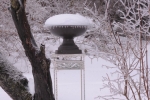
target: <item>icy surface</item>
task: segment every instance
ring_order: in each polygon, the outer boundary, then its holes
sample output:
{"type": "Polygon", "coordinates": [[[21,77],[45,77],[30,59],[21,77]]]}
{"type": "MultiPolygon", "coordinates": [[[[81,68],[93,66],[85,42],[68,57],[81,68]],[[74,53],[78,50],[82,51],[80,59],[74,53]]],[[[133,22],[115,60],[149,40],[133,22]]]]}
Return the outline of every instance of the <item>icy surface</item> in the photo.
{"type": "Polygon", "coordinates": [[[76,25],[80,25],[84,26],[82,25],[89,26],[90,24],[89,19],[79,14],[58,14],[60,15],[56,15],[51,17],[47,19],[45,23],[45,27],[48,27],[60,25],[73,25],[78,26],[76,25]]]}

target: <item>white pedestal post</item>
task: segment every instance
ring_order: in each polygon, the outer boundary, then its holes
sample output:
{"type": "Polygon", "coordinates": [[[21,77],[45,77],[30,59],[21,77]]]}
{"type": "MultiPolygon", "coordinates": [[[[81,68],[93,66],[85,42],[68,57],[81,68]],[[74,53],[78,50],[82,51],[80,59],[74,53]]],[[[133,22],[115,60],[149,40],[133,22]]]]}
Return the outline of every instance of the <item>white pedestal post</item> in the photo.
{"type": "Polygon", "coordinates": [[[57,75],[57,71],[60,70],[79,70],[82,72],[80,73],[81,75],[80,79],[81,77],[81,100],[85,100],[85,74],[84,59],[84,54],[55,54],[53,55],[52,56],[52,62],[54,65],[54,88],[53,88],[54,90],[55,100],[58,100],[58,84],[56,83],[58,83],[57,79],[58,81],[57,75]]]}

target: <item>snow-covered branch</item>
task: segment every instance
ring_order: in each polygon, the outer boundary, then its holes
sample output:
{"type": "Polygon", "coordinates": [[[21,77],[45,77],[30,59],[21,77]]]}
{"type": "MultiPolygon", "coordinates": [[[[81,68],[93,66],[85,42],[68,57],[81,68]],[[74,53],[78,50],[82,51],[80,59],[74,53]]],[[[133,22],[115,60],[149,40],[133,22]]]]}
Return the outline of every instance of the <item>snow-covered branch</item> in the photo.
{"type": "Polygon", "coordinates": [[[27,100],[32,100],[32,96],[29,91],[28,86],[28,80],[23,76],[21,72],[20,72],[6,60],[4,56],[0,53],[0,86],[9,94],[12,99],[17,100],[22,100],[20,99],[27,100]]]}

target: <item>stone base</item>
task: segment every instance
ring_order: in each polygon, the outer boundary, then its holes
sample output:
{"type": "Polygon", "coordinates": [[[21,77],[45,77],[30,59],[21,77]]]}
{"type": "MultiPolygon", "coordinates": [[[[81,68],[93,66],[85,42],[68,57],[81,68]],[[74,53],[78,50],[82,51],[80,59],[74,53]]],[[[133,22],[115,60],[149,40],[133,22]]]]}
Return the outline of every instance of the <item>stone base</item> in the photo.
{"type": "Polygon", "coordinates": [[[54,52],[57,54],[82,54],[82,52],[74,42],[73,38],[67,39],[63,38],[63,43],[57,48],[59,49],[54,52]]]}
{"type": "Polygon", "coordinates": [[[57,50],[56,49],[55,54],[82,54],[82,51],[80,50],[57,50]]]}

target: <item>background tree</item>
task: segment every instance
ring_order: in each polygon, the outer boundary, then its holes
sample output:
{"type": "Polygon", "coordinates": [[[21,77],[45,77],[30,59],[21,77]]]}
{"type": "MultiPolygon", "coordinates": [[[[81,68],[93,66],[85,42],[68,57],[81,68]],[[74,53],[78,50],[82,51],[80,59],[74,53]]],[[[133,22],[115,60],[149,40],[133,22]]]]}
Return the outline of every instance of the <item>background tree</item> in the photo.
{"type": "MultiPolygon", "coordinates": [[[[24,0],[11,0],[11,6],[9,9],[12,15],[13,20],[15,24],[19,37],[25,50],[25,53],[29,60],[32,66],[32,71],[34,79],[35,91],[35,93],[33,99],[36,100],[54,100],[54,98],[52,90],[52,85],[49,68],[50,64],[50,60],[46,58],[45,53],[45,46],[43,45],[41,45],[39,49],[38,46],[36,44],[32,34],[30,30],[30,27],[28,23],[25,11],[25,7],[26,1],[24,0]]],[[[25,98],[28,98],[30,100],[33,98],[29,97],[25,97],[29,95],[23,94],[25,95],[24,98],[19,96],[18,98],[19,92],[17,95],[17,90],[19,90],[18,92],[25,88],[26,87],[22,86],[24,88],[16,87],[16,83],[15,85],[15,88],[12,89],[14,93],[14,95],[9,95],[13,98],[17,100],[21,99],[26,100],[25,98]]],[[[7,93],[12,94],[7,88],[9,88],[6,86],[12,82],[6,83],[5,81],[1,80],[3,84],[1,85],[2,87],[7,93]],[[7,84],[4,84],[5,83],[7,84]]],[[[3,65],[2,68],[4,67],[3,65]]],[[[6,75],[8,74],[3,74],[6,75]]],[[[20,78],[22,77],[17,77],[20,78]]],[[[16,82],[15,79],[14,81],[16,82]]],[[[5,72],[4,70],[3,72],[5,72]]],[[[6,79],[7,81],[7,78],[6,79]]]]}
{"type": "MultiPolygon", "coordinates": [[[[57,3],[53,1],[45,1],[47,0],[41,1],[31,1],[27,1],[27,6],[26,4],[26,0],[16,0],[4,1],[6,0],[2,1],[4,5],[0,6],[3,11],[0,13],[3,13],[0,19],[2,20],[8,17],[8,20],[4,21],[2,25],[1,26],[1,35],[3,35],[3,33],[9,32],[11,33],[1,37],[1,44],[6,43],[6,44],[10,44],[12,45],[10,46],[8,45],[3,45],[5,46],[0,48],[2,48],[1,53],[4,49],[4,51],[9,52],[7,56],[11,56],[11,50],[8,49],[13,47],[14,46],[16,45],[11,43],[15,43],[18,42],[18,38],[16,33],[18,33],[19,37],[21,41],[20,41],[25,51],[25,54],[28,58],[30,62],[32,67],[32,71],[34,79],[35,89],[35,93],[33,97],[31,95],[28,91],[28,82],[26,78],[21,75],[21,72],[14,68],[6,61],[5,60],[1,54],[1,63],[0,67],[1,71],[0,86],[15,100],[32,100],[30,99],[39,100],[54,100],[54,97],[52,91],[52,85],[49,68],[50,62],[50,60],[46,58],[45,53],[45,47],[44,45],[40,45],[40,49],[36,44],[32,34],[31,31],[34,32],[40,32],[44,30],[40,30],[41,27],[47,17],[48,13],[46,9],[44,8],[51,9],[52,13],[57,14],[55,13],[60,13],[59,10],[62,5],[62,1],[57,2],[57,3]],[[9,23],[9,21],[11,17],[12,16],[17,32],[14,29],[13,22],[9,23]],[[10,2],[10,6],[9,10],[12,14],[10,15],[6,9],[10,2]],[[29,23],[28,25],[27,16],[31,26],[31,30],[29,25],[29,23]],[[13,26],[8,29],[5,29],[5,27],[9,27],[7,26],[13,26]],[[28,7],[27,12],[25,12],[25,7],[28,7]],[[15,38],[16,42],[13,42],[12,38],[15,38]],[[52,8],[57,8],[54,12],[52,8]],[[42,12],[42,16],[38,14],[42,12]],[[42,9],[38,10],[37,9],[37,8],[41,8],[42,9]],[[35,25],[36,20],[37,21],[37,25],[35,25]],[[44,3],[46,2],[50,3],[51,4],[44,3]],[[30,7],[34,7],[31,10],[30,7]],[[13,80],[16,78],[17,76],[17,80],[13,80]],[[21,95],[19,94],[22,93],[21,95]]],[[[62,13],[64,11],[72,12],[70,11],[75,12],[73,8],[71,10],[66,7],[62,9],[62,13]],[[64,10],[67,9],[69,10],[64,10]]],[[[66,3],[68,7],[70,7],[74,4],[76,4],[68,1],[63,2],[64,3],[66,3]]],[[[15,51],[18,52],[19,49],[15,51]]],[[[76,9],[78,8],[77,6],[76,9]]]]}
{"type": "Polygon", "coordinates": [[[145,94],[148,99],[149,91],[148,93],[149,87],[149,78],[144,77],[148,75],[149,71],[147,61],[147,43],[148,45],[147,37],[149,34],[149,16],[149,0],[140,1],[140,0],[78,0],[27,0],[25,4],[25,0],[1,0],[0,9],[0,21],[2,22],[0,25],[0,45],[1,47],[0,52],[3,52],[7,58],[7,59],[11,56],[13,56],[11,52],[15,52],[20,54],[15,58],[24,57],[26,60],[26,56],[29,58],[28,63],[30,60],[33,71],[33,74],[35,82],[35,94],[33,98],[28,91],[27,80],[22,76],[20,72],[15,69],[9,69],[11,65],[8,66],[8,62],[4,60],[2,55],[0,55],[1,58],[0,63],[0,75],[5,77],[0,77],[0,85],[14,100],[27,99],[25,98],[38,100],[41,98],[44,100],[52,100],[55,98],[53,97],[49,67],[50,61],[45,57],[45,53],[50,54],[49,50],[45,50],[44,45],[41,45],[41,41],[46,42],[55,43],[56,39],[46,28],[43,28],[43,24],[48,17],[56,14],[67,13],[79,13],[83,15],[88,16],[93,24],[92,28],[86,32],[83,36],[78,38],[76,41],[85,53],[87,55],[91,55],[94,57],[101,57],[113,63],[116,67],[118,73],[120,77],[114,80],[110,80],[110,78],[106,76],[105,81],[112,84],[105,84],[105,87],[107,87],[111,90],[113,94],[108,96],[108,98],[105,98],[101,95],[100,98],[109,99],[114,97],[112,96],[119,94],[123,95],[127,99],[134,98],[135,100],[137,95],[140,100],[145,94]],[[134,75],[139,77],[137,83],[134,79],[134,75]],[[14,25],[11,19],[11,13],[16,24],[14,25]],[[7,9],[11,2],[10,14],[7,9]],[[37,35],[43,36],[42,38],[38,39],[37,35]],[[124,88],[115,88],[116,84],[118,87],[121,86],[124,88]],[[41,96],[41,91],[46,94],[41,96]],[[17,81],[13,79],[17,76],[17,81]],[[16,25],[17,30],[18,31],[14,30],[16,25]],[[137,70],[140,73],[135,74],[137,70]],[[13,88],[10,86],[14,83],[13,88]],[[17,32],[20,34],[18,38],[17,32]],[[40,40],[40,42],[38,41],[35,43],[36,40],[40,40]],[[34,40],[33,35],[36,38],[34,40]],[[9,86],[10,81],[12,81],[10,85],[9,86]],[[20,95],[17,93],[23,93],[20,95]],[[33,33],[32,37],[31,31],[33,33]],[[43,82],[40,84],[41,80],[43,82]],[[24,47],[25,49],[25,54],[24,51],[24,47]],[[9,77],[12,75],[13,77],[9,77]],[[36,77],[40,77],[39,79],[36,77]],[[48,91],[46,90],[48,87],[48,91]],[[20,42],[19,37],[21,40],[20,42]]]}
{"type": "Polygon", "coordinates": [[[125,7],[124,11],[118,10],[119,13],[123,16],[119,18],[123,20],[120,22],[116,22],[115,20],[111,21],[111,17],[108,12],[108,24],[105,26],[109,27],[107,31],[111,46],[108,46],[110,49],[108,56],[103,56],[103,58],[109,61],[114,64],[114,67],[110,66],[106,66],[104,67],[110,68],[116,70],[110,74],[115,76],[115,78],[110,77],[108,74],[105,78],[104,76],[104,81],[105,81],[103,89],[109,88],[111,92],[111,94],[103,96],[99,96],[99,98],[106,100],[114,99],[117,100],[125,99],[128,100],[141,100],[145,99],[146,100],[150,100],[150,89],[149,84],[150,86],[150,81],[149,76],[150,70],[148,62],[148,55],[149,49],[148,51],[149,37],[149,33],[150,35],[149,28],[150,28],[149,21],[150,16],[149,15],[149,0],[138,0],[126,1],[120,0],[120,2],[125,7]],[[122,95],[119,98],[118,95],[122,95]]]}

